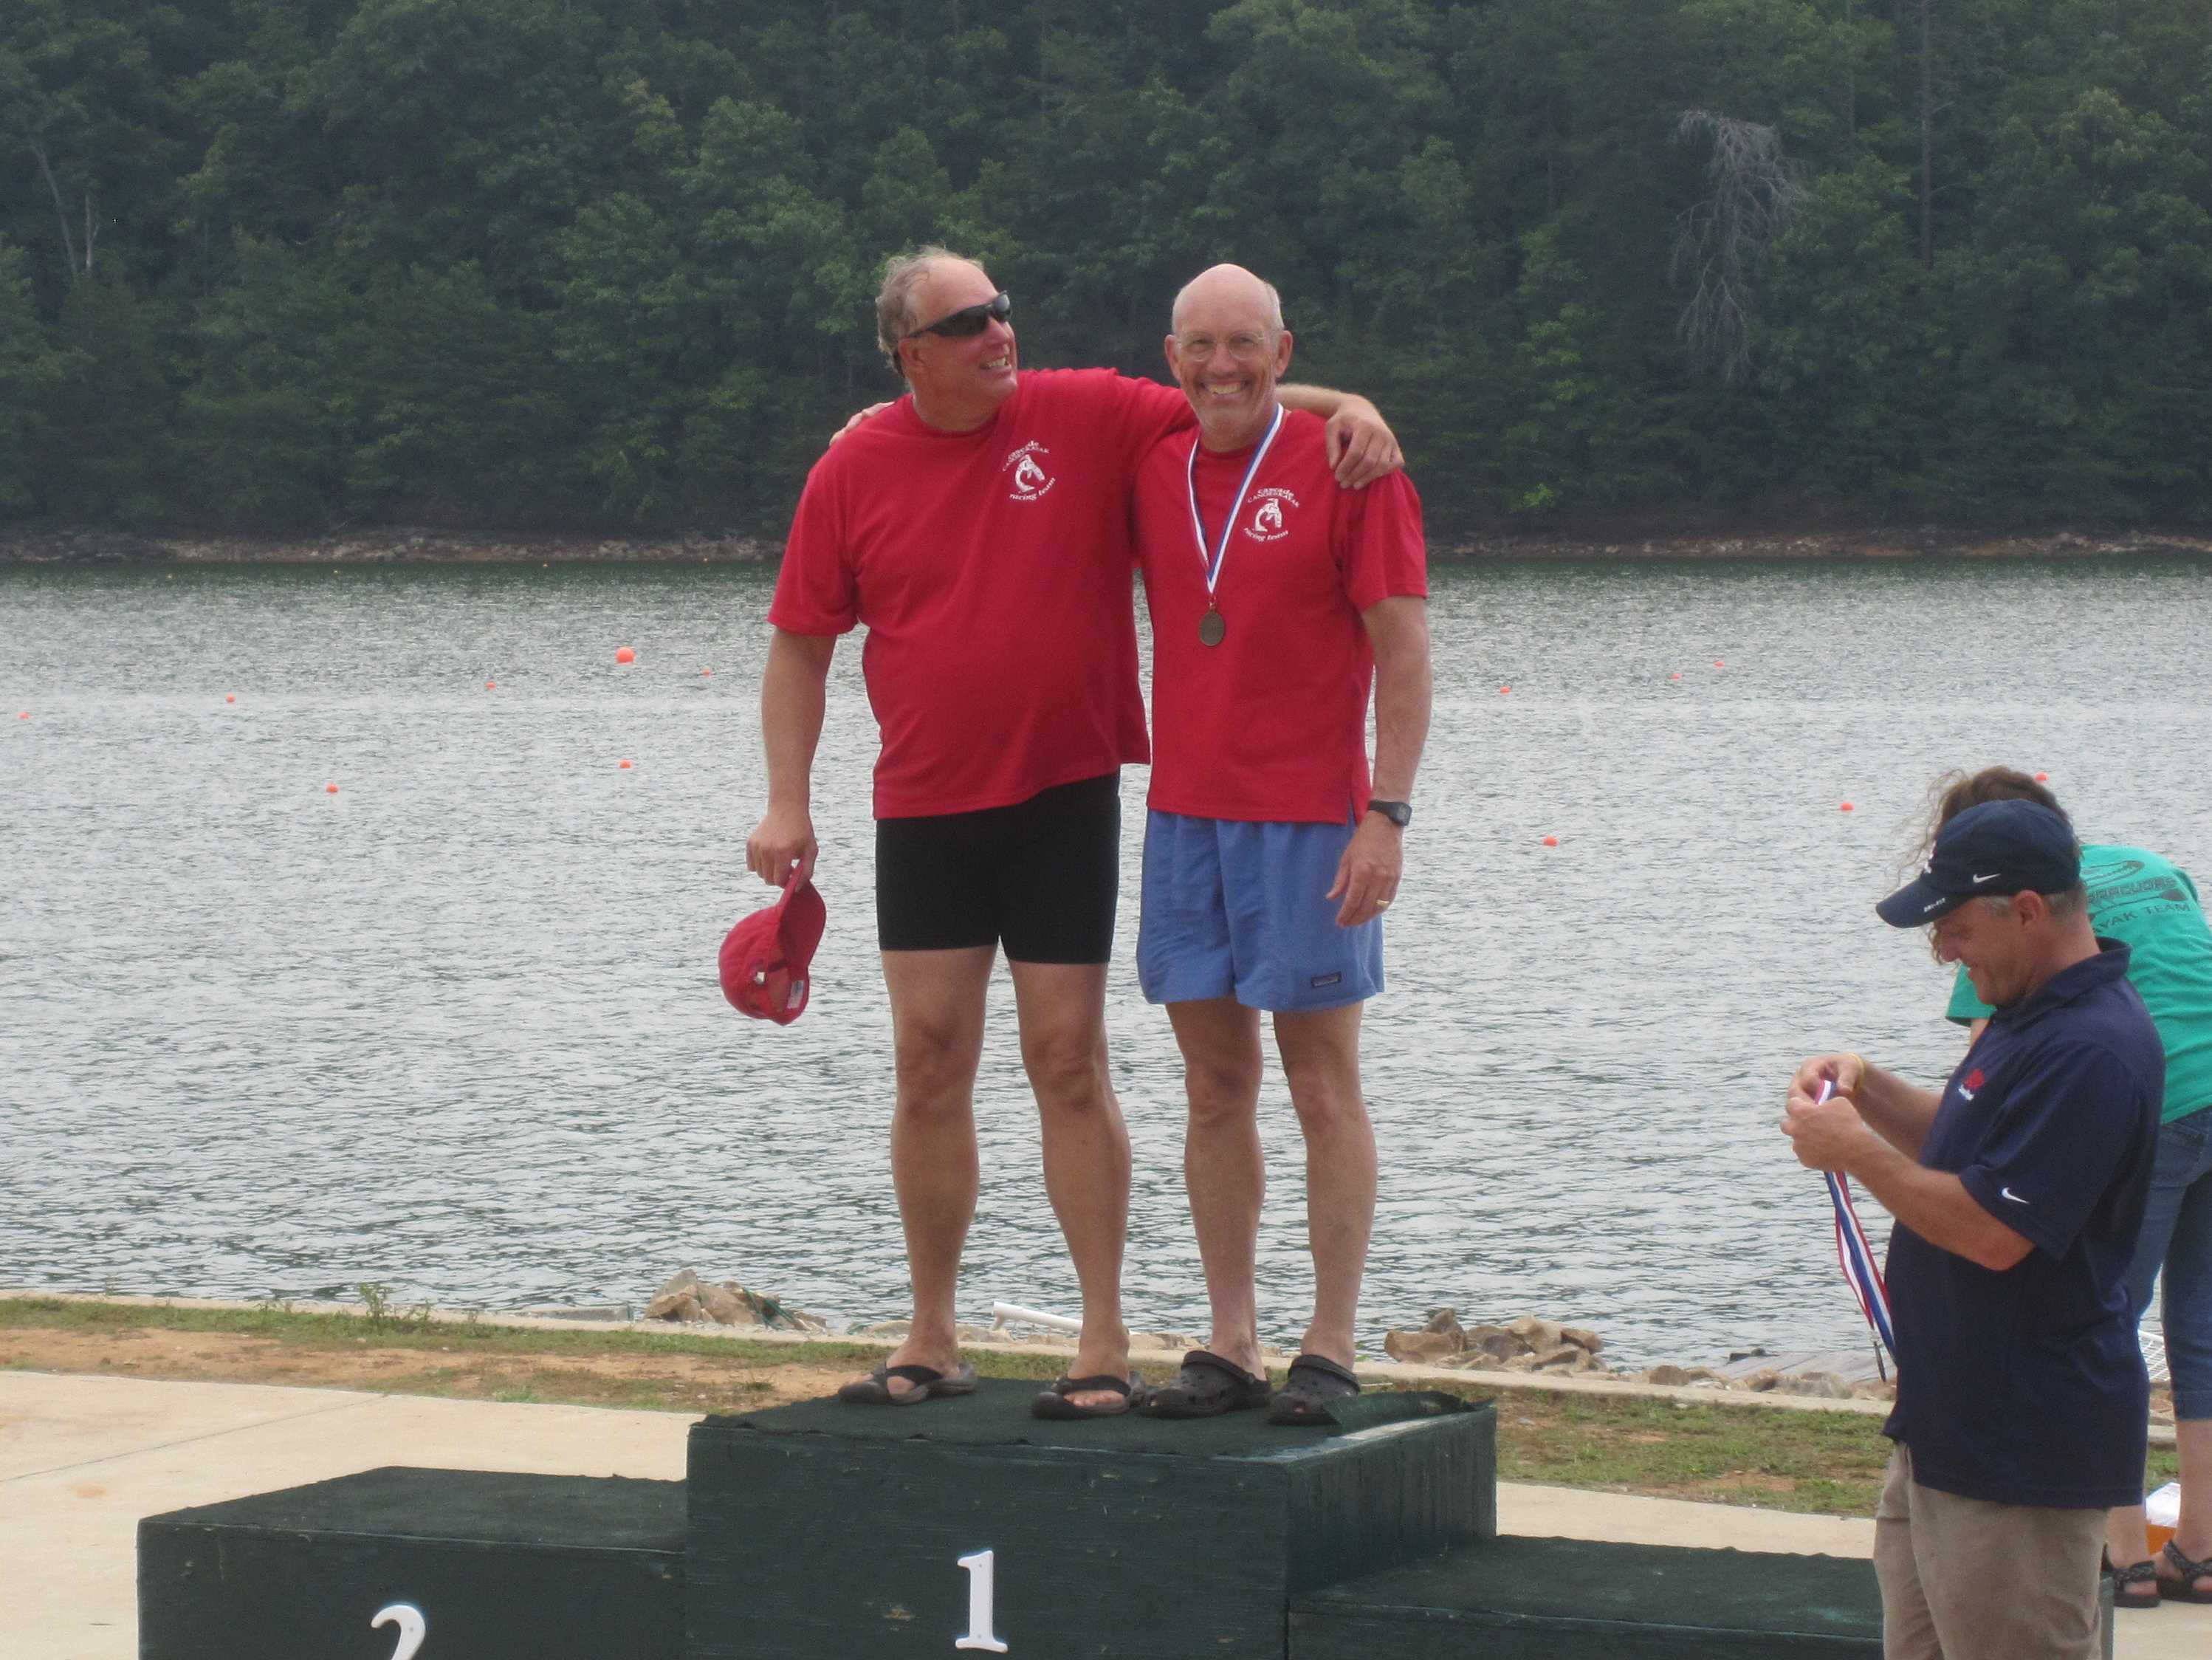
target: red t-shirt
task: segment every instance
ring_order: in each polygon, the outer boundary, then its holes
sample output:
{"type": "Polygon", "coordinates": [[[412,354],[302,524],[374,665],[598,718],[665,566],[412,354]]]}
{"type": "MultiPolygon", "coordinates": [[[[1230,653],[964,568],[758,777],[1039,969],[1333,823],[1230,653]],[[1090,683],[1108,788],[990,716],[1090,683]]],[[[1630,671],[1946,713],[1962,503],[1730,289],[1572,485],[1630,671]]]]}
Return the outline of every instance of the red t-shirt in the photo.
{"type": "Polygon", "coordinates": [[[831,447],[811,470],[796,512],[768,620],[786,632],[821,636],[867,627],[862,669],[882,739],[873,787],[877,818],[940,815],[1002,806],[1148,757],[1133,623],[1127,497],[1138,465],[1163,435],[1193,419],[1176,389],[1103,370],[1027,371],[990,423],[972,433],[946,434],[922,423],[908,397],[831,447]]]}
{"type": "MultiPolygon", "coordinates": [[[[1363,808],[1369,794],[1366,722],[1374,659],[1360,613],[1387,597],[1426,595],[1425,546],[1419,495],[1401,472],[1353,491],[1338,487],[1326,458],[1323,421],[1310,414],[1286,410],[1279,433],[1242,504],[1212,596],[1227,629],[1219,645],[1205,646],[1199,632],[1209,603],[1186,478],[1196,432],[1175,434],[1155,445],[1139,472],[1134,516],[1154,638],[1152,716],[1155,746],[1150,806],[1177,814],[1244,821],[1342,823],[1363,808]]],[[[1254,450],[1217,454],[1199,447],[1195,469],[1196,499],[1210,545],[1217,543],[1254,450]]]]}

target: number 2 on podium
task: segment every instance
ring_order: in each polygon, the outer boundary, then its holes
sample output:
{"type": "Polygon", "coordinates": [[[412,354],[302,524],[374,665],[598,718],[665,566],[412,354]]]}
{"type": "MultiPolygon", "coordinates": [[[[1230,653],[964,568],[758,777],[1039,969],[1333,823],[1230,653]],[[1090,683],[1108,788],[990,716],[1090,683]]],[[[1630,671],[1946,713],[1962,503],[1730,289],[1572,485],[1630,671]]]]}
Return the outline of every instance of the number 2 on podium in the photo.
{"type": "Polygon", "coordinates": [[[1009,1646],[994,1634],[994,1573],[995,1551],[987,1549],[957,1559],[957,1564],[969,1574],[969,1613],[968,1633],[955,1641],[957,1650],[977,1650],[997,1653],[1007,1653],[1009,1646]]]}
{"type": "Polygon", "coordinates": [[[391,1624],[398,1627],[398,1644],[390,1660],[410,1660],[423,1642],[428,1623],[420,1609],[411,1604],[394,1603],[378,1611],[370,1622],[372,1630],[391,1624]]]}

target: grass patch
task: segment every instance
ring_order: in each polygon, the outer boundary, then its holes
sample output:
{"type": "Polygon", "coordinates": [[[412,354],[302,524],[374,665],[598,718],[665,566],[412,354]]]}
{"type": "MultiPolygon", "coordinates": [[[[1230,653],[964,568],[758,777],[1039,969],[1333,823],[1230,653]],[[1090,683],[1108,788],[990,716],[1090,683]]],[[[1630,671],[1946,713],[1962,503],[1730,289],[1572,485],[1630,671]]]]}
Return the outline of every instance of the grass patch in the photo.
{"type": "MultiPolygon", "coordinates": [[[[234,1310],[0,1298],[0,1366],[35,1366],[36,1335],[114,1335],[123,1356],[133,1334],[184,1333],[239,1339],[234,1348],[200,1359],[191,1375],[262,1382],[313,1382],[339,1361],[368,1371],[337,1386],[477,1400],[578,1404],[688,1413],[744,1410],[775,1395],[779,1370],[799,1367],[858,1371],[881,1363],[881,1347],[834,1341],[790,1343],[628,1330],[524,1329],[471,1320],[432,1320],[427,1307],[398,1312],[386,1301],[358,1315],[295,1311],[281,1304],[234,1310]],[[10,1332],[34,1358],[9,1353],[10,1332]]],[[[1872,1414],[1522,1389],[1497,1393],[1468,1386],[1453,1391],[1496,1404],[1501,1479],[1850,1517],[1870,1516],[1890,1446],[1872,1414]]],[[[1044,1380],[1060,1375],[1062,1356],[1014,1353],[975,1354],[979,1371],[995,1377],[1044,1380]]],[[[2178,1473],[2172,1448],[2152,1448],[2147,1485],[2160,1485],[2178,1473]]]]}
{"type": "MultiPolygon", "coordinates": [[[[433,1320],[420,1310],[403,1315],[306,1312],[274,1304],[249,1309],[221,1309],[79,1302],[30,1298],[0,1299],[0,1331],[18,1329],[86,1332],[150,1330],[246,1335],[311,1348],[340,1346],[503,1355],[576,1354],[694,1355],[775,1365],[802,1359],[814,1365],[878,1364],[880,1347],[835,1341],[795,1344],[702,1336],[680,1331],[662,1334],[617,1329],[599,1332],[556,1329],[538,1331],[471,1320],[433,1320]]],[[[1039,1357],[1040,1372],[1003,1372],[1006,1376],[1057,1376],[1055,1359],[1039,1357]]]]}

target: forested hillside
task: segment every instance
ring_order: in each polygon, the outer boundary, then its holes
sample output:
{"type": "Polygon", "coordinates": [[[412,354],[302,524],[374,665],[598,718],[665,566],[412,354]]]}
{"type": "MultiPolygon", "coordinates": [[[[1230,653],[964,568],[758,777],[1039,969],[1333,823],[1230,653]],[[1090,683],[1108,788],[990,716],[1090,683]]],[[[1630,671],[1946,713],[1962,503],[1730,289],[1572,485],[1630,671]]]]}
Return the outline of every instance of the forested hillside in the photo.
{"type": "Polygon", "coordinates": [[[921,238],[976,251],[1014,295],[1025,361],[1157,369],[1168,300],[1203,265],[1234,258],[1277,282],[1300,344],[1299,374],[1368,391],[1399,425],[1437,530],[1670,514],[2206,523],[2212,511],[2212,5],[2188,0],[3,0],[0,24],[0,520],[283,532],[385,522],[525,528],[777,529],[827,428],[895,386],[873,352],[868,301],[882,255],[921,238]]]}

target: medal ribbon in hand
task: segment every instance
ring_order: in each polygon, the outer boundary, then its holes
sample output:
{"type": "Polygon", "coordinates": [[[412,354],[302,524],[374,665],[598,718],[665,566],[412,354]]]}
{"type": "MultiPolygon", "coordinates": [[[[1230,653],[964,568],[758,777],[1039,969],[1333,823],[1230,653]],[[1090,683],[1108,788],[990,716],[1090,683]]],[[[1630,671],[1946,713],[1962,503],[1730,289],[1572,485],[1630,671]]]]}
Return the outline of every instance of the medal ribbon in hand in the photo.
{"type": "MultiPolygon", "coordinates": [[[[1837,1171],[1823,1172],[1834,1212],[1834,1228],[1839,1266],[1864,1318],[1892,1359],[1895,1356],[1895,1342],[1885,1285],[1851,1198],[1847,1176],[1837,1171]]],[[[1835,1093],[1832,1079],[1822,1081],[1815,1103],[1825,1103],[1835,1093]]]]}

